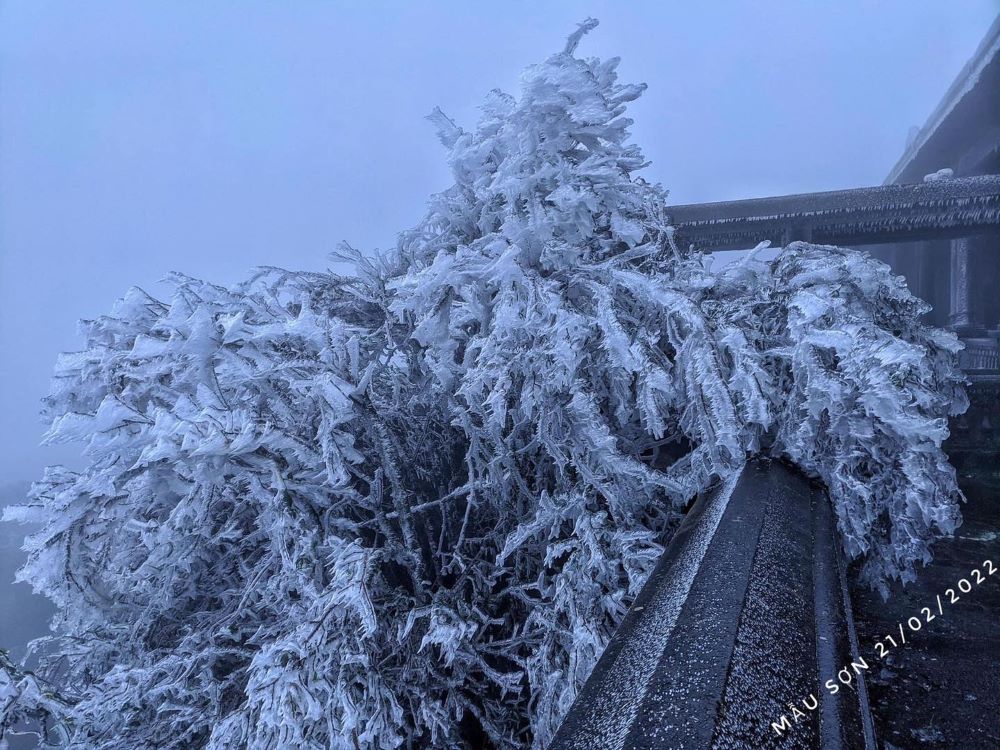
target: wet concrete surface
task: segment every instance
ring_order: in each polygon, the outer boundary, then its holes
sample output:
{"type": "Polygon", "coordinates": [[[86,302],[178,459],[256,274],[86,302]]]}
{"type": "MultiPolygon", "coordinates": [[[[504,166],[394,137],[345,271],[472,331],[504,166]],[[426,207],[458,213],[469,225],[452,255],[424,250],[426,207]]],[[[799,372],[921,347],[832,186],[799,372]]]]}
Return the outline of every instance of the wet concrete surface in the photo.
{"type": "Polygon", "coordinates": [[[934,560],[919,573],[918,580],[905,587],[895,586],[884,603],[879,594],[854,583],[852,597],[862,656],[879,656],[875,643],[893,634],[899,642],[899,624],[915,616],[924,622],[915,634],[904,625],[909,642],[892,649],[868,672],[868,689],[880,747],[886,750],[988,750],[1000,750],[1000,473],[978,470],[973,473],[959,471],[960,484],[969,501],[963,506],[964,522],[953,537],[934,546],[934,560]],[[963,578],[972,589],[965,593],[957,587],[963,578]],[[990,577],[985,560],[991,560],[997,572],[990,577]],[[981,570],[982,584],[971,570],[981,570]],[[927,622],[926,606],[935,619],[927,622]],[[954,589],[955,603],[946,590],[954,589]],[[940,611],[937,602],[937,595],[943,597],[940,611]]]}

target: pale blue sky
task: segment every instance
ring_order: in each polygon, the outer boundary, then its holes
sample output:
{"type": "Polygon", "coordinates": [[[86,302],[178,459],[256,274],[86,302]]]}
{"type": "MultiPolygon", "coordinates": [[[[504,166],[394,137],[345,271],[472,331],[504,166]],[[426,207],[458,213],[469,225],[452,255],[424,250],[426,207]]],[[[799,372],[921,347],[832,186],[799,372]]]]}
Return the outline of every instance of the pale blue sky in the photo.
{"type": "Polygon", "coordinates": [[[909,126],[921,124],[1000,10],[997,0],[842,0],[836,3],[763,1],[665,2],[338,3],[334,2],[60,2],[0,0],[0,479],[34,479],[47,461],[71,461],[76,449],[38,449],[42,426],[35,418],[57,351],[76,347],[75,319],[102,314],[130,284],[158,293],[157,280],[173,269],[228,284],[259,263],[322,269],[328,252],[343,238],[360,248],[390,245],[396,232],[419,219],[427,194],[448,184],[441,151],[424,116],[436,104],[467,124],[483,94],[493,86],[515,91],[519,69],[559,49],[576,22],[591,14],[603,22],[581,45],[582,54],[621,55],[624,78],[649,83],[648,93],[633,109],[635,137],[653,163],[646,174],[671,189],[675,203],[879,184],[902,150],[909,126]]]}

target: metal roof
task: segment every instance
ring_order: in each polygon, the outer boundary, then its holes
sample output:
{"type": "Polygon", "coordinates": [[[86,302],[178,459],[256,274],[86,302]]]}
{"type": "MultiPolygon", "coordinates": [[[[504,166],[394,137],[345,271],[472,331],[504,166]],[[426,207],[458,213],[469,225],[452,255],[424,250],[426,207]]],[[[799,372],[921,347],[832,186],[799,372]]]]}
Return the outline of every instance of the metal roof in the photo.
{"type": "MultiPolygon", "coordinates": [[[[998,16],[970,60],[965,65],[917,135],[910,143],[885,180],[885,184],[918,181],[923,175],[914,172],[930,172],[943,167],[955,167],[955,164],[936,164],[928,159],[941,158],[953,152],[953,147],[939,147],[935,149],[932,142],[941,134],[948,122],[961,118],[961,109],[987,106],[996,111],[996,105],[1000,98],[1000,16],[998,16]]],[[[986,128],[997,123],[980,122],[981,118],[970,118],[977,120],[977,127],[986,128]]],[[[967,145],[969,139],[958,139],[967,145]]]]}

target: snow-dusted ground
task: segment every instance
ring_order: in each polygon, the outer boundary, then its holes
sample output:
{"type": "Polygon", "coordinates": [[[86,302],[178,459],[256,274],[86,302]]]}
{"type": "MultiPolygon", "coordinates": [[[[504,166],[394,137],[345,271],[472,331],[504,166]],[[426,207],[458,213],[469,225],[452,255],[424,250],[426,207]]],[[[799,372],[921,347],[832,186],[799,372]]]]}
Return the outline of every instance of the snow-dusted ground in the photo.
{"type": "MultiPolygon", "coordinates": [[[[961,598],[915,634],[870,676],[869,685],[873,712],[881,740],[900,750],[994,750],[1000,746],[1000,638],[1000,572],[966,594],[956,591],[961,598]]],[[[1000,569],[1000,476],[996,473],[997,455],[993,454],[992,469],[980,467],[960,474],[960,483],[969,501],[963,508],[964,522],[954,537],[937,543],[934,561],[920,572],[916,581],[904,588],[895,585],[887,602],[862,586],[853,586],[854,610],[862,643],[869,647],[897,629],[899,623],[915,615],[927,619],[921,608],[928,607],[936,614],[936,597],[953,588],[989,558],[1000,569]]]]}

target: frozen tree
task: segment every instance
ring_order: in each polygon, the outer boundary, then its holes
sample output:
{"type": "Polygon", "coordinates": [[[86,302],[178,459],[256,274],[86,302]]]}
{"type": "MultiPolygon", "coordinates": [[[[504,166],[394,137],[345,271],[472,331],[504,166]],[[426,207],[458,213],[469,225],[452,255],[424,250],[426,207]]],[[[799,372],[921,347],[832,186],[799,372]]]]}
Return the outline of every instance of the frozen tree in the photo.
{"type": "Polygon", "coordinates": [[[455,185],[432,198],[427,216],[384,256],[342,251],[358,264],[353,275],[292,273],[269,268],[233,289],[175,275],[168,302],[131,290],[109,316],[85,323],[86,349],[61,357],[47,404],[51,441],[83,440],[88,464],[80,473],[53,467],[12,517],[45,525],[26,542],[31,560],[20,574],[60,605],[41,673],[61,688],[61,702],[47,707],[72,748],[248,748],[545,747],[691,499],[756,453],[784,457],[826,481],[849,555],[864,555],[866,577],[879,587],[929,558],[928,543],[957,523],[955,477],[940,448],[949,415],[964,409],[954,336],[920,324],[924,307],[884,265],[853,251],[796,243],[768,264],[751,258],[713,273],[698,253],[675,245],[662,189],[636,176],[644,157],[629,141],[626,107],[644,88],[617,82],[616,62],[575,57],[579,39],[597,23],[587,20],[559,53],[524,72],[520,98],[491,92],[477,128],[466,132],[438,110],[430,117],[447,149],[455,185]]]}

